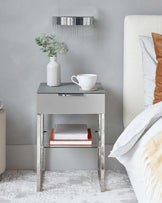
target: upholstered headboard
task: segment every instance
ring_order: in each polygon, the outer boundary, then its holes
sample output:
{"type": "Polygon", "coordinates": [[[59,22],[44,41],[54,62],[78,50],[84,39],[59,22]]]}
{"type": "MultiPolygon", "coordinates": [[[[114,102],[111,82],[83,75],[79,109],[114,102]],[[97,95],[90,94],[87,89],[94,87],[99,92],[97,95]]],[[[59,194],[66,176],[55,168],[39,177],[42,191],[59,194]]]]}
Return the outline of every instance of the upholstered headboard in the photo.
{"type": "Polygon", "coordinates": [[[157,16],[149,15],[132,15],[134,16],[129,16],[125,17],[124,30],[124,61],[123,90],[123,117],[124,127],[126,127],[134,117],[138,114],[143,110],[144,96],[143,80],[142,61],[142,57],[141,50],[138,37],[140,35],[151,36],[152,31],[153,32],[158,33],[162,33],[162,15],[157,16]]]}

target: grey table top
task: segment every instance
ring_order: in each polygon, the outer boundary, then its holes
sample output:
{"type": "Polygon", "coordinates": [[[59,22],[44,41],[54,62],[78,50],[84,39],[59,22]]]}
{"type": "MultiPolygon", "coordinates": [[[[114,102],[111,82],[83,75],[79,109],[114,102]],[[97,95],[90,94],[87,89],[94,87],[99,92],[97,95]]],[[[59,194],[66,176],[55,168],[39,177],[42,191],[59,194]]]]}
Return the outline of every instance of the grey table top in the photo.
{"type": "Polygon", "coordinates": [[[81,90],[79,86],[74,84],[74,83],[67,82],[65,83],[61,83],[61,85],[56,87],[53,87],[47,86],[47,83],[40,83],[39,87],[37,91],[37,94],[57,94],[61,93],[64,94],[62,93],[71,94],[79,94],[77,93],[82,94],[80,93],[87,94],[105,94],[105,91],[101,84],[102,83],[96,83],[95,87],[94,89],[96,90],[85,91],[81,90]]]}

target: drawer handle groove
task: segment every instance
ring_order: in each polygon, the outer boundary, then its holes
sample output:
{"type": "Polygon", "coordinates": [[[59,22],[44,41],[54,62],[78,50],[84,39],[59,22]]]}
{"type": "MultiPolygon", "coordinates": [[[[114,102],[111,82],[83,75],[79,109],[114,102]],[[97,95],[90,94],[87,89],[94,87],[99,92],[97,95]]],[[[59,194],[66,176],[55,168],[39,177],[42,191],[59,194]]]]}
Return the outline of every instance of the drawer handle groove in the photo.
{"type": "Polygon", "coordinates": [[[65,96],[63,97],[68,96],[83,96],[84,94],[83,93],[79,93],[73,94],[75,93],[71,94],[63,93],[58,93],[58,96],[65,96]]]}

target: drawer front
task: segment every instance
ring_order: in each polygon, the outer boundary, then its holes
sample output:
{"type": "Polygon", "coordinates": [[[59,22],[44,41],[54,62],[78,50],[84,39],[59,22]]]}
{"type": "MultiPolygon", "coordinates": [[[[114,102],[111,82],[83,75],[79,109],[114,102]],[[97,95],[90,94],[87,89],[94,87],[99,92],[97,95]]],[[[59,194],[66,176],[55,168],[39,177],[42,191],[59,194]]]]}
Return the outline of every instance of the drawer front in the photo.
{"type": "Polygon", "coordinates": [[[38,113],[51,114],[92,114],[105,113],[105,95],[103,94],[74,94],[76,95],[70,94],[38,94],[37,97],[37,111],[38,113]]]}

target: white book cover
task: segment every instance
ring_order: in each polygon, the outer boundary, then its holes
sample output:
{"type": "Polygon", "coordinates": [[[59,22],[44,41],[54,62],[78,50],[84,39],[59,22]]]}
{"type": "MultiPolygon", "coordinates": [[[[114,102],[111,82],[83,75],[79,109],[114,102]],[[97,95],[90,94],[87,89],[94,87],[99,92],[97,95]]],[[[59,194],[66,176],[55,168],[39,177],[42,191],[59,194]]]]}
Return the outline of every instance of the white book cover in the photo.
{"type": "Polygon", "coordinates": [[[54,139],[63,140],[84,140],[88,139],[88,135],[87,126],[86,124],[56,124],[54,130],[54,139]]]}

